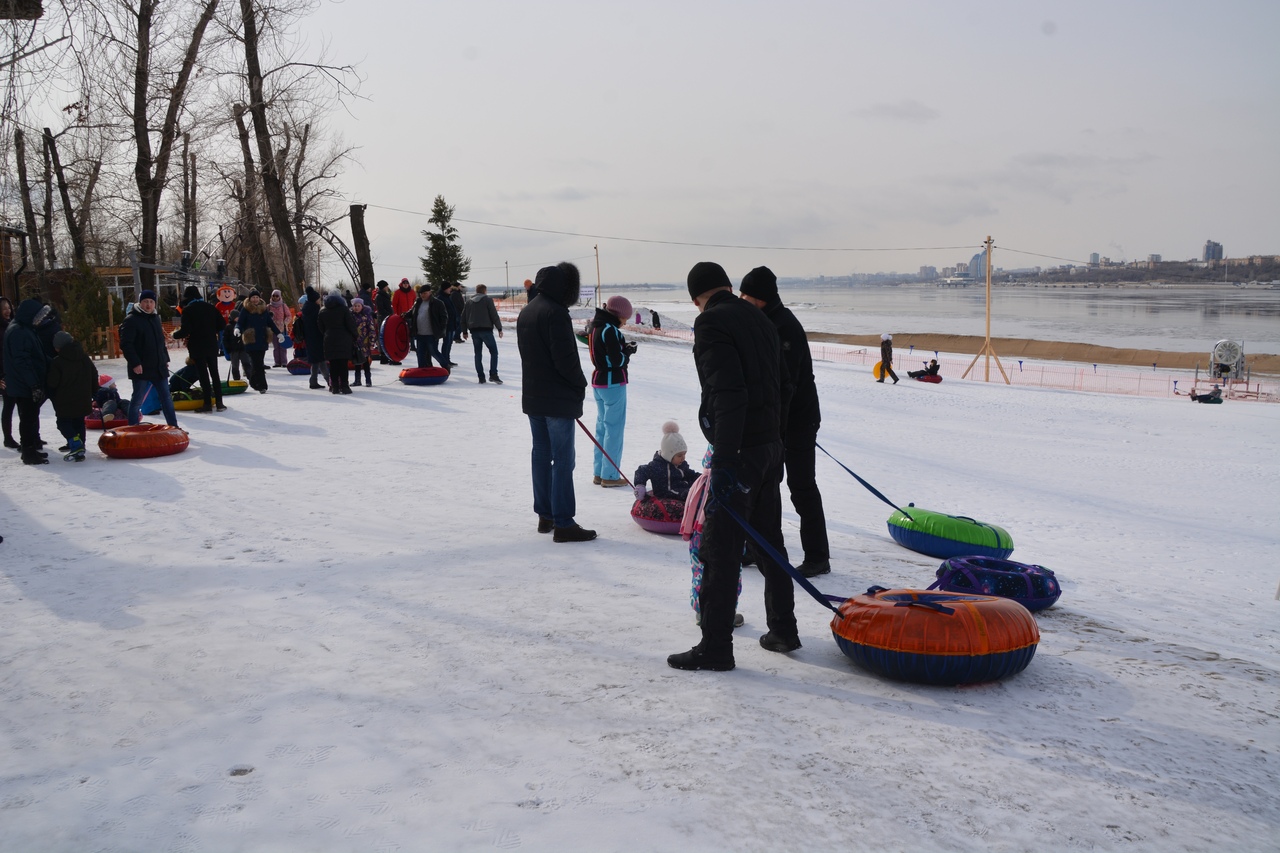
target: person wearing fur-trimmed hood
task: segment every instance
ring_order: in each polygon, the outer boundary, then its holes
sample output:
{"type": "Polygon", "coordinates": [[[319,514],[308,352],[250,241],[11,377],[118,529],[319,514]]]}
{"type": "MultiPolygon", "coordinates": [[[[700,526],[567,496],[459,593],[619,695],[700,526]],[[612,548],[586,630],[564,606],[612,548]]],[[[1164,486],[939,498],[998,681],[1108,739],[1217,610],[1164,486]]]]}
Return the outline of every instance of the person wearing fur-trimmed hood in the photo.
{"type": "Polygon", "coordinates": [[[253,370],[248,379],[250,386],[260,393],[266,393],[268,389],[266,375],[265,358],[267,350],[273,343],[282,343],[284,336],[283,330],[277,326],[259,292],[255,289],[250,292],[242,307],[236,326],[251,361],[253,370]]]}

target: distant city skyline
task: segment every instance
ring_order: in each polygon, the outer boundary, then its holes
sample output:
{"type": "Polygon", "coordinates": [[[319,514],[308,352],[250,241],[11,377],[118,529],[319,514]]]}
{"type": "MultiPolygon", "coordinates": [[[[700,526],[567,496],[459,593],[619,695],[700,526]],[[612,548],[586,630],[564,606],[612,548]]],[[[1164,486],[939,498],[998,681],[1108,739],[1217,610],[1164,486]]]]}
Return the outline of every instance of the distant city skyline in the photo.
{"type": "Polygon", "coordinates": [[[781,275],[810,276],[954,266],[994,237],[996,263],[1006,267],[1088,262],[1092,252],[1117,260],[1199,257],[1209,234],[1234,255],[1276,253],[1280,222],[1279,108],[1280,72],[1271,40],[1280,29],[1280,3],[1225,2],[1212,7],[1213,28],[1231,38],[1209,37],[1203,5],[1189,2],[907,3],[903,4],[671,2],[628,4],[586,2],[433,4],[383,0],[376,5],[324,4],[306,23],[309,39],[330,39],[333,58],[360,64],[364,99],[331,122],[359,150],[342,183],[347,201],[363,203],[379,278],[415,276],[432,199],[439,193],[455,208],[462,246],[473,262],[472,282],[518,283],[549,262],[575,259],[594,282],[597,246],[603,281],[678,283],[696,260],[719,260],[735,279],[762,262],[781,275]]]}

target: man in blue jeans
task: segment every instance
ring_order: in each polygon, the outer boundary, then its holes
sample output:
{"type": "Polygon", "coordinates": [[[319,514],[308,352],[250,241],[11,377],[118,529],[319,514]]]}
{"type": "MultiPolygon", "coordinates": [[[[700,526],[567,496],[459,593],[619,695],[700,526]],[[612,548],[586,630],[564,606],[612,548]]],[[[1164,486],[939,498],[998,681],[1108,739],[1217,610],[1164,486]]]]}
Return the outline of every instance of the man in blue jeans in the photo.
{"type": "Polygon", "coordinates": [[[522,410],[529,418],[532,437],[531,465],[535,512],[539,515],[538,533],[554,533],[554,542],[588,541],[596,538],[597,532],[580,527],[574,519],[576,504],[572,475],[575,466],[574,421],[582,416],[587,381],[581,366],[568,308],[579,300],[580,276],[575,265],[563,261],[559,265],[539,270],[536,282],[540,296],[524,308],[517,319],[518,345],[522,361],[522,410]]]}
{"type": "Polygon", "coordinates": [[[497,373],[497,364],[498,354],[494,333],[495,329],[499,337],[503,336],[502,324],[493,301],[487,294],[487,287],[483,284],[477,284],[475,294],[465,301],[462,317],[462,335],[464,339],[470,334],[473,344],[476,370],[480,385],[486,381],[481,348],[486,346],[490,353],[489,381],[496,384],[503,384],[497,373]]]}

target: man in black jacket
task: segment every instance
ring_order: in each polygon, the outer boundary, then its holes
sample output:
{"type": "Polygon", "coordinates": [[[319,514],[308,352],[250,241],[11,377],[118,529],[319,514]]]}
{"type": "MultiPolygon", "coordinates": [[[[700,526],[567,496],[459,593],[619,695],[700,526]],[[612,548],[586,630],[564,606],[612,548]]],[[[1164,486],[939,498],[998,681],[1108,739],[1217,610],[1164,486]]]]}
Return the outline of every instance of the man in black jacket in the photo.
{"type": "Polygon", "coordinates": [[[169,359],[164,332],[156,308],[156,293],[150,290],[142,290],[135,310],[129,313],[119,329],[120,345],[127,362],[128,375],[133,385],[128,417],[129,425],[138,425],[142,416],[141,406],[148,390],[155,388],[167,425],[178,426],[169,388],[169,359]]]}
{"type": "Polygon", "coordinates": [[[189,354],[198,374],[204,403],[196,412],[212,412],[216,404],[217,412],[225,411],[218,365],[219,357],[219,337],[226,323],[220,312],[202,298],[198,286],[188,286],[184,292],[185,305],[180,320],[180,327],[172,333],[175,339],[185,339],[189,354]]]}
{"type": "MultiPolygon", "coordinates": [[[[727,503],[785,558],[781,527],[780,485],[784,450],[781,438],[783,395],[780,344],[774,327],[760,310],[734,296],[727,274],[717,263],[703,262],[694,266],[687,277],[688,291],[700,312],[694,324],[694,356],[702,392],[699,422],[705,437],[712,444],[711,491],[700,548],[704,569],[700,598],[702,641],[689,651],[668,656],[668,664],[676,669],[721,671],[734,669],[732,633],[745,530],[723,509],[727,503]]],[[[788,574],[771,559],[762,555],[759,564],[765,579],[765,606],[769,630],[759,641],[769,651],[789,652],[801,647],[794,612],[794,587],[788,574]]]]}
{"type": "Polygon", "coordinates": [[[800,536],[805,560],[796,568],[808,578],[830,572],[830,553],[822,498],[816,483],[816,437],[820,424],[820,411],[809,346],[805,330],[791,311],[783,305],[778,292],[776,276],[766,266],[752,269],[742,280],[739,290],[743,299],[761,309],[774,326],[781,342],[783,361],[792,389],[784,428],[785,472],[792,503],[800,517],[800,536]]]}
{"type": "Polygon", "coordinates": [[[383,364],[391,363],[381,345],[381,333],[383,322],[392,315],[393,311],[389,285],[384,279],[377,282],[377,292],[374,298],[374,304],[376,316],[377,336],[379,344],[379,362],[383,364]]]}
{"type": "Polygon", "coordinates": [[[532,435],[532,474],[535,512],[539,515],[538,533],[553,532],[555,542],[587,541],[596,538],[596,531],[583,528],[575,522],[576,504],[572,475],[575,466],[574,433],[575,420],[582,415],[587,380],[583,372],[568,308],[579,300],[580,276],[575,265],[564,261],[556,266],[542,268],[537,275],[538,298],[527,305],[517,318],[518,346],[522,361],[522,410],[529,418],[532,435]]]}

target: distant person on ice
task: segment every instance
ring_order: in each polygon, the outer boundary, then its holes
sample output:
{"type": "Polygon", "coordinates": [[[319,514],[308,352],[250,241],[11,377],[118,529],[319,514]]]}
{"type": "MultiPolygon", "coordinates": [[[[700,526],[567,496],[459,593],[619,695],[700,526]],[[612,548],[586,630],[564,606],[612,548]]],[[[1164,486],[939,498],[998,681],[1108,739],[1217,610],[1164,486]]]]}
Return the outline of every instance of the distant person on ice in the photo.
{"type": "Polygon", "coordinates": [[[926,376],[935,376],[939,373],[940,367],[936,359],[931,359],[924,370],[910,371],[907,374],[909,378],[917,379],[926,376]]]}
{"type": "MultiPolygon", "coordinates": [[[[704,571],[700,593],[702,641],[687,652],[670,655],[667,664],[676,669],[724,671],[734,669],[733,636],[736,591],[741,571],[740,563],[746,532],[723,508],[729,505],[784,557],[780,489],[784,452],[781,431],[783,413],[781,344],[774,326],[759,309],[736,297],[724,268],[715,263],[700,262],[687,275],[688,292],[700,312],[694,324],[694,357],[702,393],[699,420],[704,435],[713,447],[709,499],[700,548],[704,571]]],[[[794,612],[794,587],[789,574],[771,559],[762,555],[759,565],[765,579],[765,606],[769,631],[759,639],[764,649],[785,654],[801,647],[794,612]]]]}
{"type": "Polygon", "coordinates": [[[575,420],[582,416],[587,380],[581,368],[569,307],[579,301],[580,275],[577,267],[567,261],[539,270],[536,281],[538,296],[520,312],[517,321],[518,346],[522,362],[522,409],[529,419],[532,436],[532,481],[538,533],[553,533],[556,543],[595,540],[597,532],[579,526],[574,519],[576,504],[573,480],[575,461],[575,420]]]}
{"type": "Polygon", "coordinates": [[[893,360],[892,343],[892,336],[888,332],[881,335],[881,357],[882,375],[876,381],[883,384],[885,376],[891,377],[896,385],[899,380],[892,367],[893,360]]]}
{"type": "Polygon", "coordinates": [[[1223,400],[1221,388],[1217,385],[1214,385],[1211,391],[1205,394],[1199,394],[1193,389],[1190,393],[1190,398],[1195,402],[1209,404],[1220,404],[1223,400]]]}

